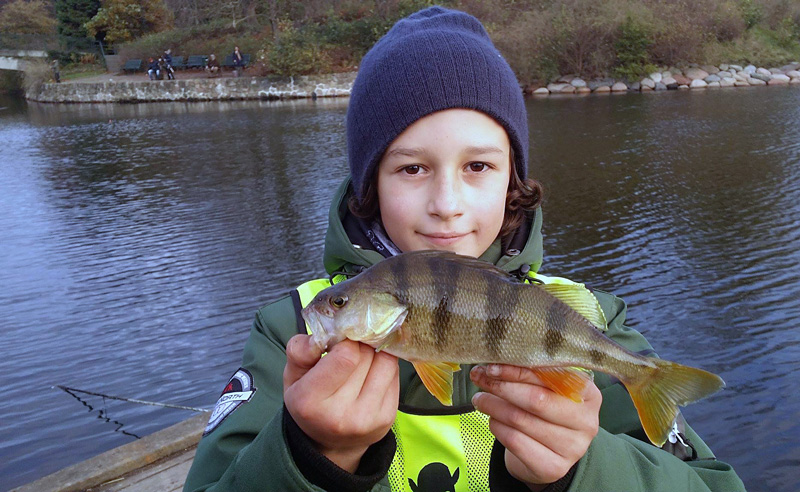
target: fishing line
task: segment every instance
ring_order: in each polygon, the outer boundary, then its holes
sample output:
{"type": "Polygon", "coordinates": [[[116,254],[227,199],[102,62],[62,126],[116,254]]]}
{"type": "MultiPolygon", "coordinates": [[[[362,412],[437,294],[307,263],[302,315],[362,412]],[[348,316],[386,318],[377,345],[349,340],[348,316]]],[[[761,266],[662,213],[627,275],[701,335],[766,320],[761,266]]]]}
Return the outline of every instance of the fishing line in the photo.
{"type": "MultiPolygon", "coordinates": [[[[140,440],[141,437],[131,432],[125,430],[121,430],[125,424],[117,420],[113,420],[108,416],[108,412],[105,407],[105,398],[103,398],[103,409],[98,410],[98,414],[97,418],[105,421],[105,422],[117,425],[113,432],[118,432],[135,438],[140,440]]],[[[68,388],[58,386],[71,396],[76,399],[87,408],[89,412],[93,412],[94,407],[86,401],[81,398],[68,388]]]]}
{"type": "MultiPolygon", "coordinates": [[[[77,392],[100,397],[134,403],[146,405],[185,410],[208,413],[210,410],[199,408],[165,403],[148,401],[130,398],[120,397],[84,390],[68,387],[61,385],[51,387],[60,389],[79,399],[73,392],[77,392]]],[[[85,403],[83,404],[89,406],[85,403]]]]}

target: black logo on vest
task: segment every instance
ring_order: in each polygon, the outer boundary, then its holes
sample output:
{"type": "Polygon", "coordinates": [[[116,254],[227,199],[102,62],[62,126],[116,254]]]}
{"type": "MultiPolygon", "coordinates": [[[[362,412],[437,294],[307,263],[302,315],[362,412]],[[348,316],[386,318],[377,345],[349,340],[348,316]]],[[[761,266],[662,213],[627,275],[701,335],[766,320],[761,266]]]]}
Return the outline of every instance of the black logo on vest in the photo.
{"type": "Polygon", "coordinates": [[[216,404],[209,421],[202,436],[206,436],[219,426],[234,410],[244,403],[250,401],[256,390],[253,383],[253,378],[250,372],[241,367],[231,378],[222,393],[216,404]]]}
{"type": "Polygon", "coordinates": [[[451,475],[448,467],[442,463],[434,462],[425,466],[420,472],[416,483],[410,478],[408,478],[409,485],[413,492],[455,492],[455,486],[459,478],[459,468],[456,468],[455,472],[451,475]]]}

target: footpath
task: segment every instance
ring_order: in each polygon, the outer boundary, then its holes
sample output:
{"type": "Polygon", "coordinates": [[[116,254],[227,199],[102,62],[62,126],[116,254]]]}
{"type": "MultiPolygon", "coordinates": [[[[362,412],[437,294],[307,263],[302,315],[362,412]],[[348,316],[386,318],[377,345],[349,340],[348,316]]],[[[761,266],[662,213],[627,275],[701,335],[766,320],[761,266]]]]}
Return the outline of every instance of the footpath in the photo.
{"type": "Polygon", "coordinates": [[[80,491],[101,492],[175,492],[181,491],[193,459],[198,441],[208,420],[208,413],[203,413],[138,440],[108,451],[88,460],[66,468],[28,484],[12,490],[11,492],[76,492],[80,491]]]}

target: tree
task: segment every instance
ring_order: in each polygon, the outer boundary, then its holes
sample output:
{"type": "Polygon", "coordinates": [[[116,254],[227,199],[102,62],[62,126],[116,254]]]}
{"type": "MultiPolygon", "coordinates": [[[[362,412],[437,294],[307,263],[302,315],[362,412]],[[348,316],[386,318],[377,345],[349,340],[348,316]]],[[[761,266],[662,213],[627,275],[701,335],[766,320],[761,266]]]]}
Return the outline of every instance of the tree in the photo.
{"type": "Polygon", "coordinates": [[[85,26],[91,36],[98,36],[104,34],[107,41],[112,43],[130,41],[148,33],[160,32],[171,28],[173,24],[173,13],[167,7],[163,0],[145,0],[141,1],[125,0],[103,0],[97,13],[85,26]]]}
{"type": "Polygon", "coordinates": [[[0,8],[0,32],[8,33],[27,34],[41,34],[50,35],[55,34],[56,30],[57,22],[52,16],[43,0],[14,0],[0,8]]]}
{"type": "Polygon", "coordinates": [[[83,38],[89,36],[84,24],[96,15],[100,6],[100,0],[55,0],[55,6],[56,16],[58,23],[58,34],[64,37],[83,38]]]}

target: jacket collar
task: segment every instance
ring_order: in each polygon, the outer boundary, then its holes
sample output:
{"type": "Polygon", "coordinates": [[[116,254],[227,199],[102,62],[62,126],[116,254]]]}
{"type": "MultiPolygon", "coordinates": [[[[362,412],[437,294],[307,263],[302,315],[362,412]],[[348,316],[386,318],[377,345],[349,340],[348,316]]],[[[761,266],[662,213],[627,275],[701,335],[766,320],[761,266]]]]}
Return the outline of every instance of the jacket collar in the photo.
{"type": "MultiPolygon", "coordinates": [[[[326,235],[323,260],[325,268],[328,273],[339,271],[351,271],[371,266],[384,258],[380,252],[376,251],[358,223],[357,219],[350,214],[347,203],[352,191],[350,179],[346,178],[341,184],[334,195],[329,212],[329,222],[326,235]]],[[[533,272],[537,272],[542,262],[542,237],[541,233],[542,217],[541,208],[536,210],[529,222],[519,229],[507,246],[503,247],[497,239],[480,258],[491,263],[508,272],[514,272],[524,265],[530,265],[533,272]]]]}

